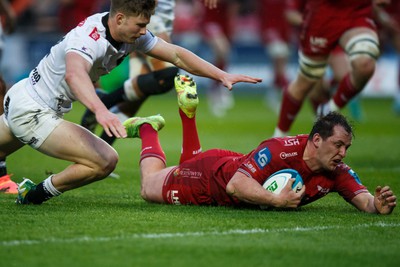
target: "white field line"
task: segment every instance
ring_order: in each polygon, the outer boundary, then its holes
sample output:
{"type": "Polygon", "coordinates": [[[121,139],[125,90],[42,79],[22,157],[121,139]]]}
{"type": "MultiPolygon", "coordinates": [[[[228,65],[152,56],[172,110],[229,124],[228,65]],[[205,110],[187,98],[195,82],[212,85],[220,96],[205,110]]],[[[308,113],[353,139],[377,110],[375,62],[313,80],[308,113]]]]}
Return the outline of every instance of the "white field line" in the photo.
{"type": "Polygon", "coordinates": [[[191,237],[218,236],[243,235],[262,234],[286,232],[309,232],[322,231],[334,229],[349,229],[372,228],[376,227],[385,228],[396,228],[400,227],[400,223],[392,223],[379,222],[375,223],[354,225],[350,227],[346,226],[327,226],[305,227],[284,228],[264,229],[259,228],[249,229],[234,229],[225,231],[195,232],[160,233],[134,234],[128,234],[115,236],[99,237],[84,236],[72,238],[54,238],[56,237],[33,240],[18,240],[0,241],[0,247],[9,247],[27,245],[40,245],[54,243],[54,244],[73,243],[91,243],[106,242],[141,239],[164,239],[168,238],[191,237]]]}

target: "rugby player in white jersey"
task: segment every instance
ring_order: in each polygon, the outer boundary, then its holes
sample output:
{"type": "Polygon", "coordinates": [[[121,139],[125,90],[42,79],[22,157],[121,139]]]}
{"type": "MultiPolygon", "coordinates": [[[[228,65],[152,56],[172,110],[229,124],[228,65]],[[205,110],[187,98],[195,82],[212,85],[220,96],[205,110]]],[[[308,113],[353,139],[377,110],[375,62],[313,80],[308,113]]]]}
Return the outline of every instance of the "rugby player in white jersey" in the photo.
{"type": "Polygon", "coordinates": [[[39,204],[66,191],[80,187],[102,179],[114,170],[118,161],[118,154],[111,146],[81,126],[63,119],[63,114],[71,110],[73,101],[79,101],[97,115],[96,119],[109,136],[113,135],[119,138],[126,138],[127,132],[117,117],[106,108],[96,94],[94,84],[100,76],[108,73],[130,53],[137,50],[156,58],[169,62],[195,75],[207,77],[220,81],[229,89],[237,82],[259,83],[261,79],[239,74],[229,74],[203,60],[184,48],[168,43],[156,37],[146,29],[155,8],[155,0],[111,0],[110,12],[100,13],[89,17],[68,33],[49,52],[30,73],[28,77],[18,82],[7,92],[4,102],[4,113],[0,119],[0,157],[5,157],[27,144],[38,151],[55,158],[70,161],[72,164],[59,173],[53,174],[37,185],[27,178],[19,184],[17,204],[39,204]]]}

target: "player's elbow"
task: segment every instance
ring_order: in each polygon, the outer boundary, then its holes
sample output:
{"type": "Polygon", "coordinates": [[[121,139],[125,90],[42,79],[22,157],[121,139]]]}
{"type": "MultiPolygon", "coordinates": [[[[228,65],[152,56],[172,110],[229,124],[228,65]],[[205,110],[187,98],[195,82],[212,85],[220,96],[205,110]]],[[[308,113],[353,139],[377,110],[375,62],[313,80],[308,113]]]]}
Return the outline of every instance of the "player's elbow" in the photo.
{"type": "Polygon", "coordinates": [[[71,84],[75,78],[76,78],[78,74],[73,70],[69,70],[67,71],[66,72],[64,78],[67,84],[71,84]]]}
{"type": "Polygon", "coordinates": [[[226,187],[226,193],[231,196],[235,196],[237,193],[237,187],[234,180],[232,179],[233,180],[229,181],[226,187]]]}

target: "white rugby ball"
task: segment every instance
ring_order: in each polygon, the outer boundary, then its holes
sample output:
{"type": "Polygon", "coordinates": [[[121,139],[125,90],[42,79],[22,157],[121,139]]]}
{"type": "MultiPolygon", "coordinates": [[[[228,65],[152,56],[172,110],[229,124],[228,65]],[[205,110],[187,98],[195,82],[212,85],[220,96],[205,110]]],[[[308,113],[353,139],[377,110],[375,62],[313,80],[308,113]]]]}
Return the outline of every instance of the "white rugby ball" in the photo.
{"type": "Polygon", "coordinates": [[[284,169],[279,171],[278,171],[271,175],[271,176],[267,178],[263,185],[264,188],[269,191],[276,194],[279,194],[286,185],[288,183],[289,179],[294,178],[295,182],[293,183],[292,190],[296,192],[298,192],[302,189],[303,185],[303,181],[301,176],[296,170],[292,169],[284,169]]]}

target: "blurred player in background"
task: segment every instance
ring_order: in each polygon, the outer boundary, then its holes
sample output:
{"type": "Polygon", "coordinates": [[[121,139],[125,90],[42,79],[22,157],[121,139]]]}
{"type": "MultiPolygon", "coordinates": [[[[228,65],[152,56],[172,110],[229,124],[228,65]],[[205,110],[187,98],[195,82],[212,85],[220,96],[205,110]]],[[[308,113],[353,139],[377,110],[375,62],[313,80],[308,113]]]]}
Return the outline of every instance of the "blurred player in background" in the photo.
{"type": "Polygon", "coordinates": [[[397,91],[394,98],[393,109],[396,114],[400,115],[400,57],[399,59],[400,51],[400,1],[396,0],[392,0],[390,5],[384,8],[377,6],[376,9],[376,18],[378,22],[380,36],[384,43],[391,43],[397,54],[398,67],[397,70],[397,91]]]}
{"type": "Polygon", "coordinates": [[[290,55],[291,45],[293,42],[294,31],[288,22],[286,15],[287,7],[286,1],[282,0],[260,0],[257,10],[260,24],[261,35],[261,39],[264,45],[266,53],[272,61],[273,73],[273,83],[272,88],[268,88],[266,94],[266,101],[271,108],[275,111],[279,111],[279,101],[282,90],[288,86],[288,80],[286,72],[288,60],[290,55]]]}
{"type": "MultiPolygon", "coordinates": [[[[14,0],[11,4],[6,0],[0,0],[0,13],[1,17],[0,26],[0,60],[1,60],[3,51],[4,41],[4,34],[10,34],[14,32],[17,25],[17,18],[30,4],[32,0],[14,0]]],[[[0,193],[14,194],[18,194],[17,188],[17,184],[10,179],[11,175],[7,173],[6,157],[0,157],[0,193]]],[[[3,107],[4,97],[6,93],[7,86],[3,78],[0,73],[0,114],[3,114],[4,110],[3,107]]]]}
{"type": "Polygon", "coordinates": [[[309,135],[300,135],[266,140],[248,154],[244,154],[222,149],[213,149],[202,152],[196,126],[196,110],[198,103],[196,85],[192,79],[186,76],[176,77],[175,86],[178,96],[179,114],[182,122],[183,136],[180,162],[178,166],[166,167],[166,158],[158,139],[158,131],[162,129],[165,123],[164,119],[159,115],[141,118],[132,118],[124,122],[129,137],[141,139],[142,145],[140,156],[141,184],[141,195],[146,201],[151,202],[181,205],[210,205],[233,206],[261,205],[283,208],[296,208],[313,202],[332,192],[337,192],[348,202],[360,210],[369,213],[390,214],[396,205],[396,198],[389,186],[377,187],[374,196],[361,183],[356,173],[342,161],[352,143],[353,134],[352,129],[344,116],[338,113],[332,112],[316,121],[309,135]],[[262,186],[266,179],[275,172],[287,168],[296,169],[301,176],[305,185],[298,193],[290,189],[295,179],[291,179],[279,195],[267,190],[262,186]]]}
{"type": "MultiPolygon", "coordinates": [[[[314,87],[308,95],[312,106],[313,111],[317,114],[317,107],[329,101],[330,98],[334,93],[339,83],[351,70],[350,62],[347,55],[338,44],[330,53],[327,61],[329,68],[330,66],[331,74],[327,77],[323,77],[315,83],[314,87]]],[[[292,25],[296,30],[298,37],[301,26],[303,23],[303,13],[305,8],[306,0],[286,0],[286,6],[285,15],[290,25],[292,25]]],[[[354,99],[349,103],[351,114],[358,122],[362,117],[362,113],[358,99],[354,99]]]]}
{"type": "MultiPolygon", "coordinates": [[[[320,81],[325,73],[330,53],[337,45],[341,46],[349,57],[351,65],[351,71],[341,80],[335,93],[327,103],[319,106],[319,115],[323,115],[330,111],[336,111],[341,109],[352,99],[359,94],[372,76],[375,70],[376,60],[380,55],[379,42],[373,17],[373,5],[371,1],[365,1],[361,0],[353,1],[349,5],[348,1],[340,0],[335,2],[324,0],[308,0],[305,7],[304,20],[300,37],[299,66],[299,71],[297,76],[284,91],[278,123],[273,136],[286,136],[301,107],[303,102],[316,83],[320,81]]],[[[377,5],[385,4],[390,0],[373,0],[377,5]]]]}
{"type": "MultiPolygon", "coordinates": [[[[231,41],[233,25],[232,24],[232,20],[238,11],[238,5],[237,1],[221,0],[200,0],[204,2],[204,8],[200,23],[200,29],[204,39],[208,44],[212,50],[214,58],[213,63],[218,67],[226,71],[231,52],[231,41]]],[[[229,109],[234,106],[234,98],[232,93],[227,91],[217,83],[213,82],[207,91],[209,107],[212,113],[217,117],[223,117],[229,109]]]]}

